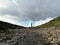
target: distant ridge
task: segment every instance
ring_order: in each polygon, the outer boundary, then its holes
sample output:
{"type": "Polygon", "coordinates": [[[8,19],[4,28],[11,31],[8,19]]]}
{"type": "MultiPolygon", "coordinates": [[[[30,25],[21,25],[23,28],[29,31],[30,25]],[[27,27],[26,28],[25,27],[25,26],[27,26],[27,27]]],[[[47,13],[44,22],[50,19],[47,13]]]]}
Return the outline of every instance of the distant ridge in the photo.
{"type": "Polygon", "coordinates": [[[21,28],[25,28],[22,26],[20,26],[13,24],[6,22],[0,21],[0,30],[3,30],[12,29],[21,28]]]}
{"type": "Polygon", "coordinates": [[[55,18],[47,23],[43,24],[39,26],[34,27],[36,28],[41,28],[52,27],[60,27],[60,16],[56,18],[55,18]]]}

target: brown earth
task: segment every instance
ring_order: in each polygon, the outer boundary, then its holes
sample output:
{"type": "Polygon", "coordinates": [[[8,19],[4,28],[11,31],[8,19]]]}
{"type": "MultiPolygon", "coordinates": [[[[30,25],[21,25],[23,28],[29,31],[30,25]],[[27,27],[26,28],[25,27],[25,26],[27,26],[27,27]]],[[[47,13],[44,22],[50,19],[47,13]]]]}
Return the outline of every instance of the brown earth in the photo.
{"type": "Polygon", "coordinates": [[[0,45],[60,45],[60,28],[50,27],[46,28],[44,28],[36,29],[29,28],[23,29],[8,29],[10,30],[6,33],[2,32],[0,32],[0,45]]]}

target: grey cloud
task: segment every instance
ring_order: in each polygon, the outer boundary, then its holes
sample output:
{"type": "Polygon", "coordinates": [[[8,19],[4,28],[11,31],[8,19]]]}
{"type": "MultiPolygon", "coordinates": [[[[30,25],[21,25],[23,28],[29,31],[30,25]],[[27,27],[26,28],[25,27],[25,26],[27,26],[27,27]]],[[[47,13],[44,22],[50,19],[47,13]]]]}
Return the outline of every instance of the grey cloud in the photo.
{"type": "Polygon", "coordinates": [[[18,17],[18,19],[15,19],[20,21],[29,20],[38,21],[39,20],[51,17],[54,18],[52,17],[60,16],[60,0],[18,0],[16,1],[17,5],[11,1],[12,2],[10,6],[8,8],[0,9],[0,14],[4,15],[7,14],[12,15],[18,17]]]}

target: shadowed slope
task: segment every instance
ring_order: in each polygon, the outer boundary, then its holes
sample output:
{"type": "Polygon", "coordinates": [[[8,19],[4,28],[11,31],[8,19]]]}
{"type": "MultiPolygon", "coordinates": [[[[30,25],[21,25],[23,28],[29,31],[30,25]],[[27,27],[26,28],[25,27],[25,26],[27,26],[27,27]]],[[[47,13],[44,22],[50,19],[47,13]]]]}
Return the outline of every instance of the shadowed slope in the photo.
{"type": "Polygon", "coordinates": [[[0,29],[4,30],[11,29],[21,28],[25,28],[22,26],[20,26],[12,24],[6,22],[0,21],[0,29]]]}

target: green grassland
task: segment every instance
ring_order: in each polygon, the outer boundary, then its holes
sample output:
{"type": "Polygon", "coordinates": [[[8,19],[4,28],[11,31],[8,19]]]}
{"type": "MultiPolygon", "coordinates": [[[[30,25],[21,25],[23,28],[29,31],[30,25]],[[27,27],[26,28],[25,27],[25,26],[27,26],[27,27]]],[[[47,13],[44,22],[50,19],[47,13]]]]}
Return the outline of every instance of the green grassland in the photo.
{"type": "Polygon", "coordinates": [[[39,26],[34,27],[36,28],[41,28],[52,27],[60,27],[60,16],[56,18],[55,18],[49,22],[39,26]]]}

